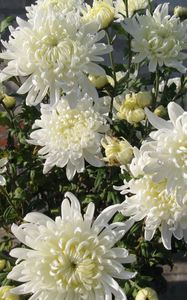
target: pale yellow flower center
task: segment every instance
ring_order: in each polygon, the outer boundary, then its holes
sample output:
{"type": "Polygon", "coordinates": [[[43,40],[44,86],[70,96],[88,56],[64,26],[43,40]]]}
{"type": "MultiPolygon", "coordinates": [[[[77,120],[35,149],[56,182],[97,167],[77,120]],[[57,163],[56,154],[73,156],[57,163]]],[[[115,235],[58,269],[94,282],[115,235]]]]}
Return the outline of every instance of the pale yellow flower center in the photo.
{"type": "Polygon", "coordinates": [[[62,32],[61,35],[53,35],[47,34],[39,39],[38,38],[36,42],[33,46],[33,53],[35,49],[35,52],[34,57],[35,63],[41,65],[43,69],[44,68],[49,67],[55,68],[55,64],[57,66],[61,63],[62,69],[70,60],[72,55],[73,49],[72,41],[62,32]]]}
{"type": "Polygon", "coordinates": [[[87,234],[81,234],[80,236],[74,237],[68,240],[65,238],[61,239],[59,244],[60,248],[60,252],[52,261],[50,265],[50,274],[55,280],[59,288],[72,289],[79,294],[84,294],[89,291],[93,288],[100,287],[99,279],[102,275],[102,271],[104,268],[101,263],[101,255],[103,252],[103,248],[99,245],[98,240],[95,236],[90,236],[87,234]]]}

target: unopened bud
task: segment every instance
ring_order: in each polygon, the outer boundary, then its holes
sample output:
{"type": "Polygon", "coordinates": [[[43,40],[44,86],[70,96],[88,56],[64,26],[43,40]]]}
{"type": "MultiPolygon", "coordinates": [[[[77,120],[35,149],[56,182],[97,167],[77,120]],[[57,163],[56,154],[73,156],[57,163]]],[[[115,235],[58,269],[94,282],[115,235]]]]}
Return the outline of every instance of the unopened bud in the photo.
{"type": "Polygon", "coordinates": [[[106,76],[99,76],[89,75],[88,79],[89,79],[94,86],[98,89],[102,89],[104,86],[108,84],[108,80],[106,76]]]}
{"type": "Polygon", "coordinates": [[[151,92],[147,91],[143,92],[141,91],[135,94],[134,95],[134,96],[136,100],[136,104],[141,108],[145,108],[145,107],[150,105],[152,101],[152,96],[151,92]]]}
{"type": "Polygon", "coordinates": [[[83,16],[83,20],[88,21],[97,20],[100,24],[100,29],[102,29],[106,28],[111,24],[114,19],[115,14],[115,10],[113,6],[112,6],[104,0],[102,1],[94,0],[92,8],[83,16]]]}
{"type": "Polygon", "coordinates": [[[145,119],[145,114],[143,109],[142,108],[138,108],[134,110],[130,110],[127,114],[127,121],[132,124],[141,122],[142,121],[145,119]]]}
{"type": "Polygon", "coordinates": [[[174,8],[174,15],[178,17],[183,20],[186,19],[187,19],[187,7],[177,6],[174,8]]]}
{"type": "Polygon", "coordinates": [[[1,271],[5,268],[6,264],[6,260],[2,259],[4,260],[0,260],[0,271],[1,271]]]}
{"type": "Polygon", "coordinates": [[[154,111],[154,115],[155,114],[159,117],[163,117],[167,115],[167,110],[163,105],[159,105],[154,111]]]}
{"type": "Polygon", "coordinates": [[[138,294],[136,296],[135,300],[159,300],[157,295],[156,291],[151,288],[148,287],[140,290],[139,290],[138,294]]]}
{"type": "Polygon", "coordinates": [[[133,156],[133,152],[132,147],[127,140],[123,139],[124,140],[120,140],[114,137],[112,137],[106,136],[105,139],[102,140],[102,145],[105,149],[105,156],[107,156],[103,159],[106,161],[111,165],[124,165],[128,164],[131,160],[133,156]]]}
{"type": "Polygon", "coordinates": [[[10,290],[14,287],[12,286],[2,286],[0,289],[0,299],[7,300],[20,300],[20,299],[19,295],[16,295],[10,292],[10,290]]]}
{"type": "Polygon", "coordinates": [[[16,100],[15,97],[10,96],[6,95],[5,95],[2,101],[4,103],[5,107],[9,109],[13,109],[14,108],[16,104],[16,100]]]}

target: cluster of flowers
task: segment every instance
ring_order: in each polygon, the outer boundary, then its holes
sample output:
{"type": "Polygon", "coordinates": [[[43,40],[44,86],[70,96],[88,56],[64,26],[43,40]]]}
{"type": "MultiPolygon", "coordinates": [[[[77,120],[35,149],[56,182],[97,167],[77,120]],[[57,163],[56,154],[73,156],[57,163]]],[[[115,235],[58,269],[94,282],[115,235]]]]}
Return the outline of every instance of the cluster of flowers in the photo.
{"type": "MultiPolygon", "coordinates": [[[[90,203],[83,217],[79,202],[73,194],[67,192],[62,203],[61,216],[53,220],[46,216],[35,212],[29,213],[24,219],[25,223],[19,226],[13,225],[12,230],[17,239],[30,248],[16,248],[11,251],[12,256],[18,258],[18,263],[7,277],[24,283],[12,290],[16,294],[32,294],[31,299],[52,299],[81,300],[86,299],[111,300],[113,296],[118,300],[126,299],[124,292],[113,278],[122,279],[132,278],[136,274],[124,270],[123,264],[134,262],[135,258],[125,249],[114,247],[135,222],[145,219],[145,239],[151,241],[158,227],[161,232],[162,242],[167,249],[171,249],[171,236],[187,241],[187,113],[178,104],[171,102],[168,106],[169,121],[162,119],[148,109],[153,101],[151,91],[144,90],[139,92],[127,91],[114,99],[113,117],[134,125],[147,119],[156,128],[138,150],[127,141],[110,136],[111,103],[108,97],[99,98],[97,90],[100,78],[104,84],[108,82],[104,69],[98,64],[103,61],[102,55],[112,52],[112,46],[104,43],[105,29],[115,20],[122,23],[125,30],[132,38],[133,63],[140,64],[146,60],[149,64],[149,71],[154,72],[160,67],[165,66],[173,68],[181,73],[187,72],[183,62],[187,56],[183,51],[187,49],[187,21],[182,21],[175,15],[171,17],[168,12],[168,4],[159,5],[152,14],[147,10],[145,15],[134,14],[137,10],[146,8],[151,1],[129,1],[128,6],[121,0],[94,0],[92,7],[81,0],[37,0],[35,5],[27,8],[27,21],[17,18],[18,28],[12,29],[9,41],[3,43],[6,50],[0,54],[0,58],[7,60],[9,64],[1,71],[0,78],[2,82],[13,76],[18,76],[25,79],[17,92],[26,95],[26,104],[30,106],[40,104],[41,118],[35,121],[28,143],[38,146],[38,154],[45,160],[43,172],[47,173],[55,166],[66,169],[67,178],[71,180],[75,174],[85,171],[85,161],[95,167],[102,167],[106,162],[112,165],[118,165],[130,172],[132,179],[121,187],[116,188],[126,195],[124,203],[107,207],[94,221],[94,204],[90,203]],[[117,211],[130,218],[125,222],[108,224],[117,211]],[[40,103],[49,98],[48,104],[40,103]],[[102,145],[105,151],[105,158],[102,153],[102,145]]],[[[0,173],[5,172],[6,159],[1,159],[0,164],[0,173]]],[[[5,178],[0,174],[0,184],[5,185],[5,178]]]]}

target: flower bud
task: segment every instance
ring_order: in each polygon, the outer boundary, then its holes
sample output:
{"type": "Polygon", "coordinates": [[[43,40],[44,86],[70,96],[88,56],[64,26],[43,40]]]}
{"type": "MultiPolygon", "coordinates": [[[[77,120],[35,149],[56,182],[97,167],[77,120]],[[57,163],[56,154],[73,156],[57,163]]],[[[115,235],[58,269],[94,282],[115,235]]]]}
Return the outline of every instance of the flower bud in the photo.
{"type": "Polygon", "coordinates": [[[134,96],[135,94],[133,93],[131,94],[127,94],[125,98],[125,102],[124,104],[126,108],[130,109],[134,109],[136,106],[136,98],[134,96]]]}
{"type": "Polygon", "coordinates": [[[108,80],[106,76],[99,76],[89,75],[88,79],[89,79],[94,86],[98,89],[100,89],[104,87],[104,86],[108,84],[108,80]]]}
{"type": "Polygon", "coordinates": [[[0,289],[0,300],[18,300],[20,299],[19,295],[16,295],[10,292],[10,290],[14,287],[10,286],[2,286],[0,289]]]}
{"type": "Polygon", "coordinates": [[[137,105],[141,108],[143,108],[150,105],[152,101],[152,96],[151,92],[147,91],[143,92],[141,91],[135,94],[134,95],[136,102],[137,105]]]}
{"type": "Polygon", "coordinates": [[[6,264],[6,260],[2,259],[4,260],[0,260],[0,271],[1,271],[5,268],[6,264]]]}
{"type": "Polygon", "coordinates": [[[136,296],[135,300],[159,300],[157,295],[156,291],[151,288],[148,287],[140,290],[139,291],[136,296]]]}
{"type": "Polygon", "coordinates": [[[116,102],[115,104],[115,108],[118,110],[117,115],[118,118],[122,120],[126,120],[127,112],[128,110],[125,105],[125,101],[124,100],[121,104],[120,106],[120,104],[116,102]]]}
{"type": "Polygon", "coordinates": [[[100,29],[102,29],[107,28],[114,19],[115,14],[115,10],[113,6],[111,6],[106,0],[100,1],[102,0],[94,0],[93,5],[93,7],[83,16],[83,20],[88,21],[93,21],[97,20],[100,24],[100,29]]]}
{"type": "Polygon", "coordinates": [[[124,165],[128,164],[131,160],[133,156],[133,152],[132,147],[127,140],[123,139],[124,140],[120,140],[114,137],[105,136],[105,140],[102,140],[102,145],[105,149],[105,153],[106,157],[103,159],[106,161],[111,165],[124,165]]]}
{"type": "Polygon", "coordinates": [[[9,96],[5,94],[3,99],[2,102],[4,103],[5,107],[9,109],[13,109],[15,107],[16,103],[16,99],[14,98],[15,97],[9,96]]]}
{"type": "Polygon", "coordinates": [[[155,114],[159,117],[163,117],[167,115],[167,110],[163,105],[159,105],[154,111],[154,115],[155,114]]]}
{"type": "Polygon", "coordinates": [[[145,114],[143,109],[142,108],[138,108],[134,110],[130,110],[127,114],[127,121],[132,124],[141,122],[141,121],[145,119],[145,114]]]}
{"type": "Polygon", "coordinates": [[[174,8],[174,15],[182,19],[182,20],[187,19],[187,7],[177,6],[174,8]]]}
{"type": "Polygon", "coordinates": [[[0,83],[0,101],[4,98],[6,91],[5,85],[4,87],[2,83],[0,83]]]}

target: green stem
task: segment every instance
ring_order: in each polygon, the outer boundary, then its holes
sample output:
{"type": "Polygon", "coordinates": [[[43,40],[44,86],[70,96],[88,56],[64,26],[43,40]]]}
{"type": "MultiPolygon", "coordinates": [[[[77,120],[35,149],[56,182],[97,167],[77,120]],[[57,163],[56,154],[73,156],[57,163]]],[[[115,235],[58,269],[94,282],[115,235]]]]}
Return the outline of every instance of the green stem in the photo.
{"type": "MultiPolygon", "coordinates": [[[[115,69],[115,65],[114,61],[113,52],[110,52],[109,55],[110,62],[112,70],[114,83],[114,86],[112,95],[110,95],[111,97],[111,101],[110,106],[109,113],[108,115],[111,120],[112,120],[113,112],[112,113],[113,109],[114,97],[115,97],[116,85],[117,81],[115,69]]],[[[112,45],[112,40],[109,34],[108,30],[106,30],[106,34],[108,43],[110,45],[112,45]]]]}
{"type": "Polygon", "coordinates": [[[158,99],[159,89],[159,70],[157,66],[155,77],[155,82],[154,86],[155,92],[153,106],[152,104],[153,108],[153,110],[156,106],[157,100],[158,99]]]}
{"type": "Polygon", "coordinates": [[[3,102],[2,100],[1,103],[4,109],[7,113],[10,119],[13,129],[17,129],[16,128],[14,121],[14,115],[12,111],[6,108],[6,106],[3,102]]]}
{"type": "Polygon", "coordinates": [[[152,5],[151,0],[148,0],[148,6],[151,13],[152,15],[153,9],[152,5]]]}
{"type": "MultiPolygon", "coordinates": [[[[127,37],[128,39],[128,66],[129,74],[130,76],[130,71],[132,60],[132,56],[131,41],[131,36],[129,33],[127,37]]],[[[125,0],[124,5],[125,3],[126,17],[129,18],[129,11],[128,4],[128,0],[125,0]]]]}

